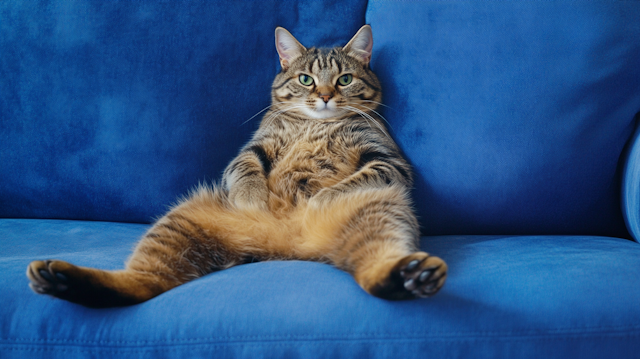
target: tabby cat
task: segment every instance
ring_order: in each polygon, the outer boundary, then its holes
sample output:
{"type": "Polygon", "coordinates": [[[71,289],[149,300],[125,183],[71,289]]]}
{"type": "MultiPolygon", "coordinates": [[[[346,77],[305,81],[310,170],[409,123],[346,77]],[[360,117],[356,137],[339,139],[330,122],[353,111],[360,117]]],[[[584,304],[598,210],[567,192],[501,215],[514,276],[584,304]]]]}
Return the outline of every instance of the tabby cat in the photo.
{"type": "Polygon", "coordinates": [[[139,242],[123,270],[109,271],[76,266],[60,260],[33,261],[27,269],[30,286],[36,293],[47,294],[90,307],[124,306],[143,302],[186,282],[213,272],[256,260],[308,260],[329,263],[353,275],[358,284],[368,293],[385,299],[406,299],[431,296],[441,288],[446,278],[447,266],[441,259],[418,250],[419,227],[411,206],[408,189],[412,186],[411,170],[388,133],[377,110],[381,100],[380,84],[369,65],[373,42],[371,29],[367,24],[344,46],[331,49],[305,48],[284,27],[275,29],[276,46],[282,69],[273,82],[272,103],[253,137],[226,169],[220,185],[200,186],[156,222],[139,242]]]}

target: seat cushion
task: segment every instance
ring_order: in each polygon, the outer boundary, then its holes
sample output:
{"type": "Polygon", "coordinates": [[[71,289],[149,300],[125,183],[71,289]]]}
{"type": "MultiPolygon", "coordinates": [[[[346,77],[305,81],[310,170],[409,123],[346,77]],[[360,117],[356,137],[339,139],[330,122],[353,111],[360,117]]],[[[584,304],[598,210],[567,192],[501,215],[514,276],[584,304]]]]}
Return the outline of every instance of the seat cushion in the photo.
{"type": "Polygon", "coordinates": [[[425,234],[594,234],[628,238],[620,208],[621,154],[635,127],[634,116],[640,110],[640,1],[480,1],[371,1],[367,11],[367,22],[372,25],[375,42],[371,63],[385,88],[384,112],[400,145],[416,169],[416,199],[425,234]]]}
{"type": "Polygon", "coordinates": [[[67,260],[76,264],[109,269],[120,268],[135,242],[147,229],[147,225],[97,222],[3,219],[0,226],[0,358],[73,358],[117,356],[121,358],[271,357],[378,358],[497,358],[634,358],[640,350],[640,245],[631,241],[607,237],[563,236],[457,236],[423,237],[422,248],[444,258],[450,266],[450,275],[444,289],[433,298],[398,302],[382,300],[368,295],[346,273],[324,264],[296,261],[278,261],[247,264],[211,274],[176,288],[140,305],[110,309],[90,309],[34,293],[28,288],[25,270],[30,260],[52,258],[67,260]]]}

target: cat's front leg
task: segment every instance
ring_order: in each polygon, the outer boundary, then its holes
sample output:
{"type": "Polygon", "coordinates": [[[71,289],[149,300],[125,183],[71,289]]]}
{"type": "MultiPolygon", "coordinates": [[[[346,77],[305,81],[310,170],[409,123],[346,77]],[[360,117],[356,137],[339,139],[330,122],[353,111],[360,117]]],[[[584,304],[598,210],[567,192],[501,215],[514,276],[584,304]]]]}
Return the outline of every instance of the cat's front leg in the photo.
{"type": "Polygon", "coordinates": [[[229,188],[229,197],[231,202],[239,209],[254,209],[267,210],[268,190],[266,185],[266,181],[262,180],[259,178],[246,178],[241,181],[239,181],[229,188]]]}
{"type": "Polygon", "coordinates": [[[266,210],[269,192],[267,185],[268,167],[268,160],[262,149],[257,145],[253,145],[243,150],[228,166],[223,176],[223,185],[228,190],[230,202],[240,209],[255,209],[266,210]]]}
{"type": "Polygon", "coordinates": [[[410,188],[412,185],[412,180],[411,169],[404,159],[399,155],[395,149],[391,148],[371,146],[363,149],[359,156],[360,158],[358,162],[359,169],[343,180],[332,186],[324,188],[311,198],[310,203],[312,207],[319,208],[330,202],[334,201],[336,197],[347,195],[351,192],[369,188],[384,188],[393,185],[399,185],[405,188],[410,188]]]}
{"type": "Polygon", "coordinates": [[[358,171],[332,186],[324,188],[314,195],[309,201],[309,205],[314,208],[320,208],[333,201],[338,197],[347,196],[352,192],[370,188],[384,188],[393,185],[398,185],[406,188],[411,186],[412,181],[409,166],[399,157],[393,157],[384,155],[376,151],[373,155],[366,153],[361,156],[361,166],[358,171]]]}

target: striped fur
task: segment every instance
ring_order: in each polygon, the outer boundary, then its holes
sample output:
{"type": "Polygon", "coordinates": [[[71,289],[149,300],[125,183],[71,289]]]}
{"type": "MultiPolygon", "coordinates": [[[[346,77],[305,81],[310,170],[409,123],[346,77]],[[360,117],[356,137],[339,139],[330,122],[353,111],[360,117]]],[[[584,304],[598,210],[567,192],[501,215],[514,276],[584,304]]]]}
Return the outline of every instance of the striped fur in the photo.
{"type": "Polygon", "coordinates": [[[225,171],[220,185],[201,186],[180,202],[148,231],[138,244],[123,270],[107,271],[75,266],[66,262],[54,260],[31,262],[27,271],[32,290],[92,307],[107,307],[140,303],[195,278],[254,260],[276,260],[299,259],[326,262],[351,273],[366,292],[388,299],[404,299],[429,296],[436,293],[445,282],[447,267],[443,261],[418,250],[418,224],[412,210],[408,190],[412,184],[411,170],[388,133],[378,112],[381,96],[379,81],[369,67],[372,42],[371,29],[365,25],[345,47],[329,49],[305,48],[283,28],[276,29],[276,45],[283,69],[275,78],[272,88],[272,105],[265,114],[258,130],[225,171]]]}

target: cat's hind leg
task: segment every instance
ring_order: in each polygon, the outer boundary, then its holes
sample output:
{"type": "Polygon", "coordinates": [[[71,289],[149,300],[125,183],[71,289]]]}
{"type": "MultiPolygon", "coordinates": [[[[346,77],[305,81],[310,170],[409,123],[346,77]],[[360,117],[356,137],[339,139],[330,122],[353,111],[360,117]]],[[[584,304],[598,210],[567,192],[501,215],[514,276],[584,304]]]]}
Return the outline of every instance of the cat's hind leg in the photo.
{"type": "Polygon", "coordinates": [[[244,263],[258,252],[259,247],[253,239],[254,232],[263,233],[264,211],[241,211],[230,205],[225,192],[218,189],[203,187],[184,200],[156,223],[152,227],[139,242],[123,270],[109,271],[77,266],[60,260],[34,261],[28,266],[27,273],[31,288],[37,293],[46,294],[90,307],[108,307],[129,305],[143,302],[184,283],[212,272],[244,263]]]}
{"type": "Polygon", "coordinates": [[[446,279],[447,264],[441,259],[418,250],[419,227],[411,208],[406,189],[400,186],[390,186],[386,188],[370,188],[338,194],[320,204],[312,204],[309,208],[306,220],[307,237],[315,237],[312,242],[326,241],[330,260],[338,267],[352,274],[359,285],[370,294],[387,299],[407,299],[432,296],[442,287],[446,279]]]}
{"type": "Polygon", "coordinates": [[[30,281],[29,287],[38,294],[46,294],[72,302],[96,308],[131,305],[145,301],[171,288],[171,284],[154,278],[153,274],[123,270],[119,271],[107,271],[91,268],[76,266],[67,262],[58,260],[32,261],[27,269],[27,275],[30,281]]]}
{"type": "Polygon", "coordinates": [[[26,270],[31,289],[37,293],[49,295],[85,306],[98,308],[131,305],[145,301],[188,281],[208,273],[212,270],[208,264],[197,260],[207,256],[206,241],[209,239],[201,235],[195,228],[195,224],[189,229],[179,218],[181,211],[174,211],[158,221],[143,237],[137,245],[124,270],[110,271],[78,266],[59,260],[32,261],[26,270]]]}

